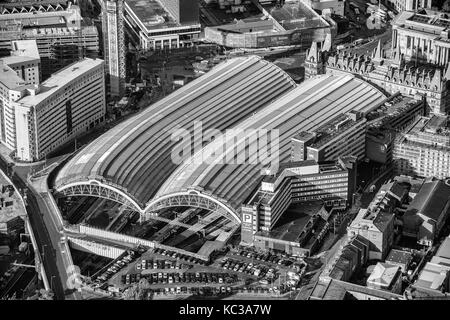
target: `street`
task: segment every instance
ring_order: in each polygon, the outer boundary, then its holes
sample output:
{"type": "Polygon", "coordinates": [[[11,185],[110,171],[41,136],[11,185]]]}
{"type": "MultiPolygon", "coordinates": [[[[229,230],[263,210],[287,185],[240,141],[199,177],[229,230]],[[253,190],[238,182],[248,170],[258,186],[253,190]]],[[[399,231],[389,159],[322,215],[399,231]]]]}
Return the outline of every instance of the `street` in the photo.
{"type": "MultiPolygon", "coordinates": [[[[54,244],[58,242],[60,237],[59,232],[55,232],[53,223],[48,224],[48,221],[44,221],[45,219],[40,209],[36,195],[32,192],[27,192],[27,199],[26,208],[30,223],[36,238],[36,242],[41,245],[40,251],[41,257],[46,274],[56,299],[61,300],[65,300],[65,295],[60,274],[60,271],[65,274],[65,268],[59,269],[61,266],[55,258],[58,256],[56,253],[54,244]],[[51,228],[49,233],[46,224],[51,228]]],[[[12,175],[9,176],[18,189],[27,190],[28,189],[23,177],[19,177],[18,174],[13,171],[12,175]]],[[[8,171],[7,164],[3,158],[0,158],[0,169],[7,173],[8,171]]]]}

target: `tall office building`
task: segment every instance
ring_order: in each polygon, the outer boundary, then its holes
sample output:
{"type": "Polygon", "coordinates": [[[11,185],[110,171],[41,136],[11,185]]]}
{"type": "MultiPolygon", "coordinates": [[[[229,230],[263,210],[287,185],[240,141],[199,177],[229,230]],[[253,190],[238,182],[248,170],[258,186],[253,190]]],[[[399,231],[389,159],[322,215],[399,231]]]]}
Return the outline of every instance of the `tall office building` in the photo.
{"type": "Polygon", "coordinates": [[[112,97],[121,97],[123,94],[125,86],[125,78],[126,74],[125,65],[125,41],[123,13],[124,0],[104,0],[102,3],[102,26],[104,47],[103,48],[106,67],[107,91],[112,97]]]}
{"type": "MultiPolygon", "coordinates": [[[[25,82],[19,75],[21,68],[16,71],[6,65],[2,66],[3,70],[0,74],[0,94],[2,111],[0,124],[1,130],[1,142],[16,152],[16,157],[23,161],[32,161],[41,159],[60,146],[104,121],[106,108],[105,103],[104,60],[84,58],[85,59],[68,66],[53,75],[41,84],[25,82]]],[[[28,60],[26,65],[38,62],[28,60]]]]}

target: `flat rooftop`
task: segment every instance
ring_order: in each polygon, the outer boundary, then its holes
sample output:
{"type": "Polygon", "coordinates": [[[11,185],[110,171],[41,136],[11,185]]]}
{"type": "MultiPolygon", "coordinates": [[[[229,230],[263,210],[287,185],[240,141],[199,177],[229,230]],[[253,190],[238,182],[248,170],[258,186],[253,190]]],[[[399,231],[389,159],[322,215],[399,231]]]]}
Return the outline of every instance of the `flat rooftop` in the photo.
{"type": "Polygon", "coordinates": [[[312,218],[312,216],[319,212],[323,205],[323,202],[319,201],[315,201],[313,202],[306,202],[295,204],[291,204],[286,211],[282,215],[272,230],[268,232],[261,231],[256,234],[262,236],[275,239],[292,242],[297,242],[302,232],[312,218]]]}
{"type": "Polygon", "coordinates": [[[12,41],[12,47],[13,55],[22,56],[32,57],[35,58],[40,59],[40,55],[37,46],[36,40],[14,40],[16,41],[12,41]]]}
{"type": "Polygon", "coordinates": [[[312,9],[300,1],[292,1],[287,0],[283,6],[279,8],[275,7],[269,11],[273,18],[279,23],[287,30],[300,29],[311,29],[329,27],[329,24],[317,13],[312,9]]]}
{"type": "Polygon", "coordinates": [[[180,23],[174,20],[158,1],[154,0],[125,0],[125,4],[128,6],[144,25],[148,30],[154,30],[158,29],[171,28],[180,26],[180,23]]]}
{"type": "Polygon", "coordinates": [[[446,42],[450,42],[450,39],[441,37],[441,31],[448,31],[450,27],[450,19],[447,19],[440,17],[436,14],[421,14],[415,13],[411,11],[404,11],[397,16],[394,23],[396,26],[414,30],[421,33],[430,34],[436,35],[436,40],[446,42]]]}
{"type": "Polygon", "coordinates": [[[50,78],[41,84],[39,94],[26,96],[18,101],[23,105],[34,106],[38,104],[50,96],[70,82],[90,70],[102,64],[103,60],[99,59],[95,59],[85,58],[83,61],[76,62],[70,65],[53,74],[50,78]]]}
{"type": "Polygon", "coordinates": [[[364,118],[361,118],[355,121],[354,122],[348,114],[341,114],[327,122],[316,130],[316,138],[314,142],[309,146],[312,148],[319,148],[327,143],[359,122],[364,120],[364,118]]]}
{"type": "Polygon", "coordinates": [[[21,86],[25,85],[25,81],[20,77],[18,76],[16,72],[7,65],[3,63],[3,59],[0,59],[0,82],[9,89],[16,89],[21,86]]]}
{"type": "Polygon", "coordinates": [[[379,128],[388,125],[390,121],[394,119],[403,115],[407,111],[417,105],[418,101],[412,98],[404,96],[397,96],[392,99],[378,108],[368,113],[366,116],[369,121],[369,125],[372,127],[377,127],[379,128]]]}
{"type": "Polygon", "coordinates": [[[10,66],[15,64],[22,63],[31,62],[40,60],[39,58],[35,58],[26,56],[6,56],[8,57],[4,57],[0,58],[3,62],[5,64],[10,66]]]}

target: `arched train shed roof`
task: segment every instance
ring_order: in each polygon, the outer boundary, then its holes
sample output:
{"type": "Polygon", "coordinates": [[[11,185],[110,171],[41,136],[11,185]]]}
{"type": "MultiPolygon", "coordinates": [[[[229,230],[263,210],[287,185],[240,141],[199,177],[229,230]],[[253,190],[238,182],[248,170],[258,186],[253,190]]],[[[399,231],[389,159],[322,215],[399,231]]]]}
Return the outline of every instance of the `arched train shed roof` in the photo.
{"type": "Polygon", "coordinates": [[[237,124],[295,87],[295,82],[283,71],[273,64],[255,56],[230,59],[220,64],[204,75],[186,85],[159,101],[153,104],[143,111],[113,128],[88,145],[71,159],[58,173],[55,182],[56,189],[61,190],[68,185],[96,180],[112,186],[130,197],[142,208],[153,198],[161,186],[178,167],[171,161],[171,153],[177,142],[171,140],[172,131],[180,127],[192,133],[195,121],[202,121],[203,130],[211,129],[224,130],[237,124]]]}
{"type": "MultiPolygon", "coordinates": [[[[279,163],[288,162],[290,157],[290,140],[299,131],[316,129],[325,122],[338,114],[354,110],[365,113],[375,107],[387,98],[383,93],[368,83],[350,75],[338,76],[324,75],[304,82],[295,89],[249,117],[238,125],[238,129],[278,129],[279,135],[279,163]]],[[[210,155],[213,150],[214,158],[207,162],[201,160],[202,153],[198,152],[192,157],[179,166],[165,182],[155,195],[154,202],[170,195],[194,189],[206,194],[212,195],[237,211],[241,205],[250,195],[262,179],[261,171],[267,166],[260,163],[251,165],[249,149],[241,149],[246,164],[226,164],[224,159],[230,159],[234,156],[239,157],[236,153],[236,149],[226,147],[232,145],[224,135],[222,139],[217,139],[208,145],[210,155]]],[[[247,142],[247,146],[257,143],[255,138],[251,143],[247,142]]],[[[258,150],[257,146],[251,150],[258,150]]],[[[236,145],[238,140],[233,140],[236,145]]]]}

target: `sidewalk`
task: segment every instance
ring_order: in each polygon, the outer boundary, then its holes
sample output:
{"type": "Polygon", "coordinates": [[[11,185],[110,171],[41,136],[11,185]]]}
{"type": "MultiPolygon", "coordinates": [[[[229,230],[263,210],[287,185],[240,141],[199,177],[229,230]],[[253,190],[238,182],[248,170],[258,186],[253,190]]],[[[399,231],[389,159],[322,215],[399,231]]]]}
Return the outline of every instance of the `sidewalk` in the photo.
{"type": "Polygon", "coordinates": [[[45,163],[45,160],[40,161],[31,163],[25,162],[18,162],[11,157],[11,155],[14,151],[10,149],[1,143],[0,144],[0,156],[4,158],[3,159],[9,163],[13,163],[15,166],[22,167],[27,167],[39,165],[45,163]]]}

